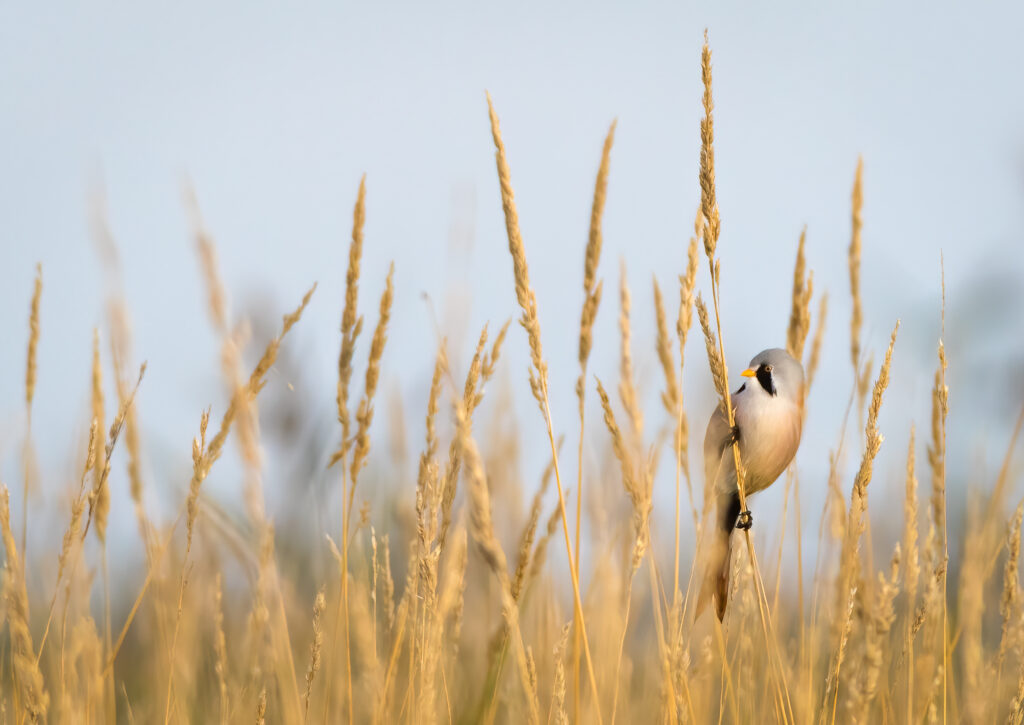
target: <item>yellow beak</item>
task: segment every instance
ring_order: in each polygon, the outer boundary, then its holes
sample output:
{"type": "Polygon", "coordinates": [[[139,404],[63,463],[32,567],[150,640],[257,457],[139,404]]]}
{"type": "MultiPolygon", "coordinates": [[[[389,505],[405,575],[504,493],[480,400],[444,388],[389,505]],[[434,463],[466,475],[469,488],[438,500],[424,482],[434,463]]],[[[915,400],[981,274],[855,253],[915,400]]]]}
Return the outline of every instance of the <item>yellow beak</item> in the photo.
{"type": "Polygon", "coordinates": [[[741,372],[741,376],[746,377],[754,377],[756,374],[756,369],[747,369],[741,372]]]}

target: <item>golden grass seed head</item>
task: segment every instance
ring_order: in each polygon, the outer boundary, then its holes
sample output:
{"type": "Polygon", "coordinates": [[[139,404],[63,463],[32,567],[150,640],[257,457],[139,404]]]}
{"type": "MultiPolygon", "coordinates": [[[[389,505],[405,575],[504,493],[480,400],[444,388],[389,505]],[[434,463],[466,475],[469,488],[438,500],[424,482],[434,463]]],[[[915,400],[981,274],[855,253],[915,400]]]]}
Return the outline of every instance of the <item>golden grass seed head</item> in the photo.
{"type": "Polygon", "coordinates": [[[25,381],[25,399],[27,409],[31,409],[35,391],[37,374],[37,351],[40,332],[40,303],[42,288],[42,264],[37,264],[30,307],[29,326],[29,339],[27,349],[26,374],[25,381]]]}
{"type": "Polygon", "coordinates": [[[851,240],[848,252],[848,263],[853,309],[851,319],[851,360],[855,371],[859,369],[861,348],[860,337],[862,322],[862,306],[860,284],[860,272],[862,245],[862,212],[863,194],[862,190],[863,172],[863,158],[858,158],[852,195],[851,234],[851,240]]]}
{"type": "Polygon", "coordinates": [[[603,239],[602,232],[602,219],[606,198],[607,186],[610,162],[610,152],[614,141],[614,137],[617,121],[613,121],[610,127],[604,142],[599,170],[596,178],[592,204],[588,241],[585,251],[584,278],[583,286],[585,295],[589,298],[594,289],[596,281],[596,273],[599,262],[603,239]]]}

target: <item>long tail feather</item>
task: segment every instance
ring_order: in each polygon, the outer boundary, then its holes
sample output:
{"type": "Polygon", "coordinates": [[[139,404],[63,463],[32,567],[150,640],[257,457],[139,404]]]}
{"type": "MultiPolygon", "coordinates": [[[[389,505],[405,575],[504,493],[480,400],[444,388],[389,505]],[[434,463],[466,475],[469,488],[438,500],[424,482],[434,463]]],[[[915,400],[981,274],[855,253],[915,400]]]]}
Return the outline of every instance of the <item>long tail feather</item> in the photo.
{"type": "Polygon", "coordinates": [[[735,526],[740,509],[740,503],[737,493],[720,495],[717,505],[716,527],[710,534],[710,538],[701,588],[697,603],[695,615],[698,619],[710,601],[714,601],[716,614],[719,620],[723,620],[728,599],[731,552],[731,533],[735,526]]]}

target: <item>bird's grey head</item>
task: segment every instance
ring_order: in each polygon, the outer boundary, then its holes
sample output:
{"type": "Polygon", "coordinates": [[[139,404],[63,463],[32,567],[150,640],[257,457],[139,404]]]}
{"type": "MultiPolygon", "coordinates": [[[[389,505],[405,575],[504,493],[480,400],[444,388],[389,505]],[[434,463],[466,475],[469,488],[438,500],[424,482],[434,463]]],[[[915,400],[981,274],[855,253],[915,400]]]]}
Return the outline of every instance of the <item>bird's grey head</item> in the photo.
{"type": "Polygon", "coordinates": [[[750,383],[769,395],[797,399],[803,394],[804,375],[802,365],[784,349],[773,348],[762,351],[751,360],[748,369],[741,374],[745,377],[753,378],[750,383]]]}

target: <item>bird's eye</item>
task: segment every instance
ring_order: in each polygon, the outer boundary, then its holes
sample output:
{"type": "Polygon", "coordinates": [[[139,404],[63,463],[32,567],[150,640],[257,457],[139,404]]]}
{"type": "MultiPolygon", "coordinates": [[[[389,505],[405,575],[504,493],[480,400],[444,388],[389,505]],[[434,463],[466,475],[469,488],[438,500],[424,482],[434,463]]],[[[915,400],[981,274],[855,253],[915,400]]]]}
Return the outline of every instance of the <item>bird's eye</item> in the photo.
{"type": "Polygon", "coordinates": [[[765,368],[766,372],[770,373],[774,370],[773,369],[772,365],[768,364],[770,365],[765,365],[765,368]]]}

